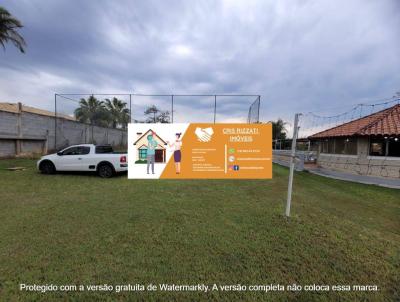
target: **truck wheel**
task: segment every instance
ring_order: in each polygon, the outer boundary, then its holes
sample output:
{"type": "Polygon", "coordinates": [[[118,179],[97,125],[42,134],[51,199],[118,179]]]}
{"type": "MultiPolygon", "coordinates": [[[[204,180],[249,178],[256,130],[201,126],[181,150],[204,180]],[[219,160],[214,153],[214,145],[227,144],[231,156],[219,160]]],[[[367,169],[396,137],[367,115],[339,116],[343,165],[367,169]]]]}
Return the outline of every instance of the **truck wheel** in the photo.
{"type": "Polygon", "coordinates": [[[101,164],[98,168],[98,175],[103,178],[109,178],[113,176],[114,175],[114,171],[113,167],[109,164],[101,164]]]}
{"type": "Polygon", "coordinates": [[[40,171],[44,174],[54,174],[56,171],[54,164],[50,161],[45,161],[40,164],[40,171]]]}

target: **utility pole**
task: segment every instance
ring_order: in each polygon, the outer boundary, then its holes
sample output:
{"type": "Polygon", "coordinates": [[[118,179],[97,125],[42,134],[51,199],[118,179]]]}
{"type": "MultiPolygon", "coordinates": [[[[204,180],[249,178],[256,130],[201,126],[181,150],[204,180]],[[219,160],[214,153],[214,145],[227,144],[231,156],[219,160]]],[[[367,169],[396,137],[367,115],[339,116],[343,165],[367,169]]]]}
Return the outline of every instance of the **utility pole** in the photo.
{"type": "Polygon", "coordinates": [[[291,150],[290,165],[289,177],[288,188],[287,198],[286,209],[285,213],[288,218],[290,215],[291,200],[292,196],[293,177],[295,164],[296,148],[296,142],[298,134],[298,124],[299,116],[302,114],[297,113],[295,114],[294,125],[293,134],[291,150]]]}

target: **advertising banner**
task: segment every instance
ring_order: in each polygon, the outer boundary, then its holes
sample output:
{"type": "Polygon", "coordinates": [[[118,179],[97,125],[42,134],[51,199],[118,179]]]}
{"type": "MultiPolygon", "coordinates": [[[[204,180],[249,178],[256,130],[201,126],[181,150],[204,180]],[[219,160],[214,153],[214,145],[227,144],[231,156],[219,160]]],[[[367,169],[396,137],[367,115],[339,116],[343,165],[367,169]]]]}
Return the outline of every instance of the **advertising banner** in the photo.
{"type": "Polygon", "coordinates": [[[272,178],[272,124],[238,124],[234,123],[218,124],[207,123],[155,124],[128,124],[128,178],[133,179],[259,179],[267,179],[272,178]]]}

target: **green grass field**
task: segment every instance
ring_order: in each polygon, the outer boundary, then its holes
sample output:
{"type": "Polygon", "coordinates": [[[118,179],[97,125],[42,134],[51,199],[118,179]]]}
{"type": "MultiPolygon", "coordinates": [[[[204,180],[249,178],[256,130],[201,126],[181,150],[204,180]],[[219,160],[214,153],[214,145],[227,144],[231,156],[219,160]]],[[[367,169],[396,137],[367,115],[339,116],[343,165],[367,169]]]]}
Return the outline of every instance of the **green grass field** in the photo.
{"type": "Polygon", "coordinates": [[[111,179],[102,179],[91,175],[65,174],[48,176],[37,173],[33,160],[1,160],[0,167],[0,301],[37,300],[53,301],[57,298],[85,301],[104,300],[163,300],[286,301],[290,300],[303,301],[389,301],[400,300],[400,191],[328,179],[306,173],[295,174],[292,217],[288,220],[283,216],[288,170],[274,165],[274,179],[265,181],[204,180],[200,181],[143,181],[127,180],[125,175],[111,179]],[[284,284],[377,284],[379,292],[333,292],[325,293],[305,292],[229,292],[215,291],[207,293],[193,292],[138,292],[108,293],[104,292],[36,293],[19,291],[19,283],[34,284],[157,284],[164,283],[187,284],[284,284]],[[26,166],[28,170],[11,172],[3,169],[12,166],[26,166]]]}

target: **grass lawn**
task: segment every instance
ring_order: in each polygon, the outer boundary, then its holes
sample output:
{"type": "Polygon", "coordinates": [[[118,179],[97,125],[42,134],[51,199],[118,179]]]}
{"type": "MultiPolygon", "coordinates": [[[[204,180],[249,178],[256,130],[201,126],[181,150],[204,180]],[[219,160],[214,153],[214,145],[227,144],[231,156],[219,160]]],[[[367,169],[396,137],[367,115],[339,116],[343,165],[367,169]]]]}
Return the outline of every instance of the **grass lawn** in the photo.
{"type": "Polygon", "coordinates": [[[57,298],[66,299],[66,293],[47,293],[19,292],[19,284],[153,284],[167,283],[184,284],[284,284],[377,284],[379,292],[331,292],[327,293],[299,292],[227,292],[215,291],[207,293],[193,292],[126,292],[122,293],[84,292],[68,293],[69,298],[82,301],[103,300],[172,300],[311,301],[389,301],[400,300],[400,191],[396,190],[329,179],[306,173],[295,174],[292,216],[289,221],[282,216],[287,186],[287,169],[274,165],[274,179],[266,181],[209,180],[195,181],[146,181],[128,180],[125,175],[111,179],[101,179],[92,175],[67,174],[46,176],[38,173],[33,160],[1,160],[0,168],[0,301],[25,300],[38,300],[53,301],[57,298]],[[11,172],[3,169],[10,166],[27,166],[28,170],[11,172]]]}

